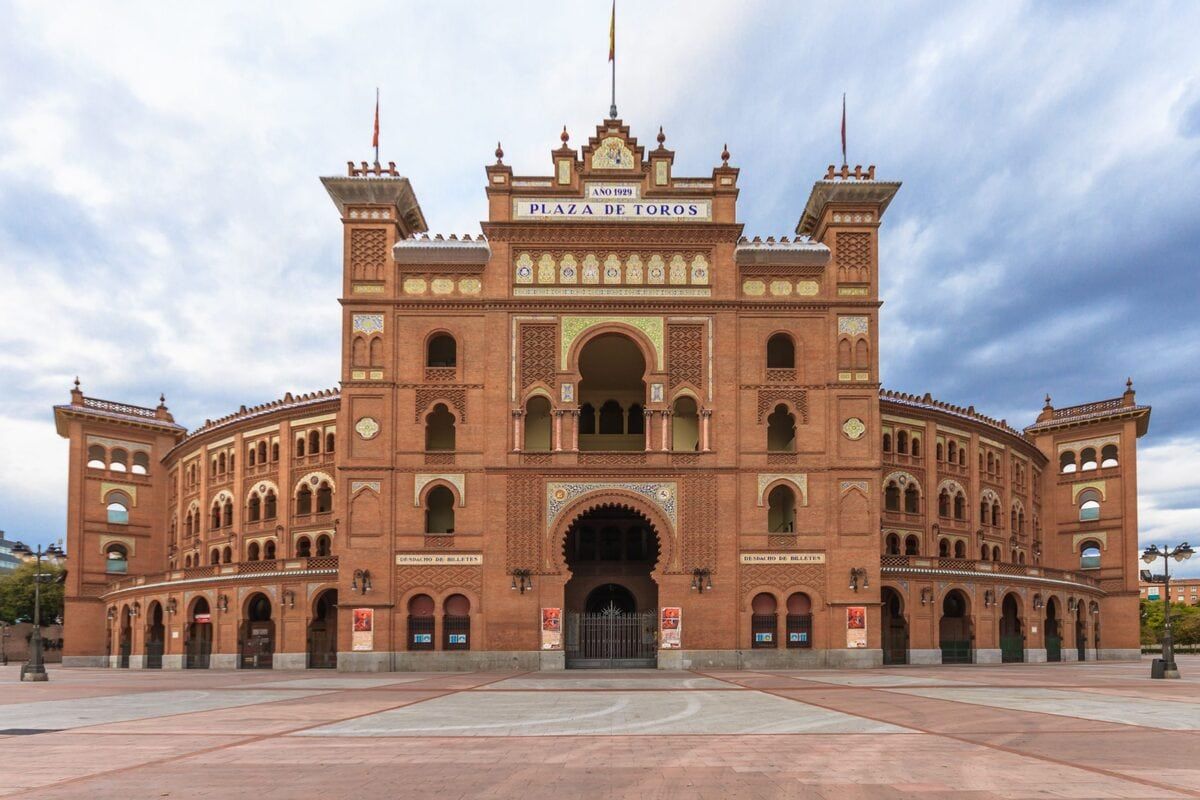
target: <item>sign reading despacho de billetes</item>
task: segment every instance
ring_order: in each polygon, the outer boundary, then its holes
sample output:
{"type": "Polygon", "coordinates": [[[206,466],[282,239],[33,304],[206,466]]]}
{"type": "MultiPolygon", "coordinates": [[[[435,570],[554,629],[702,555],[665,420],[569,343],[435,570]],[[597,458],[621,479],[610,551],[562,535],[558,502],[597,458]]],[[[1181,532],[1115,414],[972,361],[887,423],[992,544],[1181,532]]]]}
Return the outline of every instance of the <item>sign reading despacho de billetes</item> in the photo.
{"type": "Polygon", "coordinates": [[[396,566],[440,566],[479,565],[483,564],[483,557],[481,553],[396,553],[396,566]]]}
{"type": "Polygon", "coordinates": [[[756,552],[751,553],[743,552],[740,556],[740,563],[745,564],[821,564],[825,563],[825,554],[821,552],[788,552],[778,553],[756,552]]]}
{"type": "Polygon", "coordinates": [[[694,199],[671,201],[642,199],[634,200],[613,199],[609,200],[524,198],[514,200],[514,220],[617,220],[654,222],[659,221],[712,221],[711,201],[694,199]]]}

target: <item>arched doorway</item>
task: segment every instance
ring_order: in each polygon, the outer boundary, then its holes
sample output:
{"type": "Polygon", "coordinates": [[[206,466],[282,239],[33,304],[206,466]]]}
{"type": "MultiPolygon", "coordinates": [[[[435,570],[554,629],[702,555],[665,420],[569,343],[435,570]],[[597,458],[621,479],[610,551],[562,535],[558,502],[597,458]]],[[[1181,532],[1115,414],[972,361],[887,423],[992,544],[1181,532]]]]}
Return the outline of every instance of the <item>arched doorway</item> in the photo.
{"type": "Polygon", "coordinates": [[[943,664],[956,664],[973,663],[973,631],[969,611],[969,604],[964,592],[956,589],[947,593],[942,602],[942,613],[939,623],[939,640],[943,664]]]}
{"type": "Polygon", "coordinates": [[[1000,643],[1002,662],[1007,663],[1024,662],[1024,636],[1022,620],[1019,615],[1019,610],[1017,597],[1010,593],[1005,595],[1002,604],[1002,613],[1000,621],[1000,643]]]}
{"type": "Polygon", "coordinates": [[[165,627],[163,621],[163,607],[158,601],[153,601],[149,607],[147,615],[147,625],[145,643],[145,659],[144,666],[148,669],[162,669],[165,636],[165,627]]]}
{"type": "Polygon", "coordinates": [[[118,656],[118,668],[129,669],[132,647],[132,612],[129,606],[123,606],[120,616],[120,622],[118,656]]]}
{"type": "Polygon", "coordinates": [[[646,401],[645,375],[646,365],[642,351],[633,340],[623,334],[603,333],[588,341],[579,352],[578,365],[580,375],[579,396],[581,411],[579,426],[579,450],[584,451],[641,451],[646,450],[644,408],[646,401]]]}
{"type": "Polygon", "coordinates": [[[210,607],[206,598],[198,597],[193,604],[189,623],[187,627],[185,647],[185,669],[205,669],[209,667],[212,647],[212,628],[210,607]]]}
{"type": "Polygon", "coordinates": [[[319,593],[313,606],[313,614],[309,625],[307,641],[307,664],[309,668],[320,669],[334,669],[337,665],[337,589],[330,589],[319,593]]]}
{"type": "Polygon", "coordinates": [[[1086,661],[1087,637],[1087,628],[1084,617],[1084,601],[1076,601],[1076,608],[1075,635],[1076,640],[1077,656],[1078,661],[1086,661]]]}
{"type": "Polygon", "coordinates": [[[891,587],[882,587],[881,594],[883,663],[887,665],[906,664],[909,638],[907,621],[904,612],[903,601],[899,593],[891,587]]]}
{"type": "Polygon", "coordinates": [[[273,667],[275,624],[271,616],[272,612],[271,602],[267,596],[261,593],[255,593],[245,605],[246,616],[242,624],[240,654],[240,666],[244,669],[269,669],[273,667]]]}
{"type": "Polygon", "coordinates": [[[656,667],[658,620],[658,588],[652,574],[659,557],[659,541],[651,521],[636,511],[614,505],[594,508],[578,516],[567,531],[564,548],[565,562],[572,575],[564,588],[566,665],[572,668],[603,667],[656,667]]]}
{"type": "Polygon", "coordinates": [[[1061,625],[1059,617],[1059,607],[1056,598],[1050,597],[1046,602],[1046,614],[1044,624],[1044,635],[1047,661],[1059,663],[1062,659],[1061,651],[1062,641],[1061,625]]]}

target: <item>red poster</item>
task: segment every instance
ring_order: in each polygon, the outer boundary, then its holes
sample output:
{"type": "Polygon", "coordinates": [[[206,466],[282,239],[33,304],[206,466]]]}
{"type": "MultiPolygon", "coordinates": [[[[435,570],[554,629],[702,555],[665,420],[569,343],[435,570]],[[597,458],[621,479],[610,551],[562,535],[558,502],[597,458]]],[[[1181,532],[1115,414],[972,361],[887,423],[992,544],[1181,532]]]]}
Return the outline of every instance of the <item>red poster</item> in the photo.
{"type": "Polygon", "coordinates": [[[681,645],[681,607],[665,607],[661,609],[660,636],[660,649],[679,649],[681,645]]]}
{"type": "Polygon", "coordinates": [[[561,608],[541,608],[541,614],[542,650],[549,650],[561,649],[562,645],[561,636],[561,629],[562,615],[561,608]]]}

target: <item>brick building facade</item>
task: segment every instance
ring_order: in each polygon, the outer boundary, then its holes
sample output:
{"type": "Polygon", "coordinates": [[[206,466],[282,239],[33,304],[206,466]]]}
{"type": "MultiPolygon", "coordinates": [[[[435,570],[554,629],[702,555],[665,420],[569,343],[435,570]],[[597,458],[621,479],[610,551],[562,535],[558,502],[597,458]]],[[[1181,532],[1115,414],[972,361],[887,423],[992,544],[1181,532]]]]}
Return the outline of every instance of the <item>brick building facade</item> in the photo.
{"type": "Polygon", "coordinates": [[[1138,657],[1136,442],[1150,419],[1130,388],[1116,399],[1056,410],[1048,401],[1037,422],[1021,432],[969,409],[879,389],[879,225],[900,184],[876,179],[874,168],[831,169],[815,183],[792,238],[745,239],[736,214],[739,172],[725,151],[709,176],[679,176],[660,130],[656,147],[640,144],[620,120],[609,119],[577,150],[564,131],[547,175],[516,176],[499,150],[486,172],[489,213],[480,236],[430,236],[412,185],[391,166],[349,165],[346,176],[322,179],[345,229],[341,388],[245,409],[187,433],[166,410],[91,399],[78,390],[55,413],[60,434],[70,439],[66,663],[158,667],[336,667],[346,670],[517,668],[610,665],[773,667],[1138,657]]]}

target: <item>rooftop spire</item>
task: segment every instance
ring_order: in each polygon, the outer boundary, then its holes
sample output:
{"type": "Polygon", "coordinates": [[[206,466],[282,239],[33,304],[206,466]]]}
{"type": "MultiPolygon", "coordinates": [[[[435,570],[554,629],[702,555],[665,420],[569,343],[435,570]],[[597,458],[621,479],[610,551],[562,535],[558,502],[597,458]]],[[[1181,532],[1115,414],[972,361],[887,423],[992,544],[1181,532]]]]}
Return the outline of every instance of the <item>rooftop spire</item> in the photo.
{"type": "Polygon", "coordinates": [[[610,22],[610,37],[609,60],[612,66],[612,84],[611,103],[609,113],[610,119],[618,119],[618,113],[615,98],[615,0],[613,0],[611,17],[610,22]]]}

